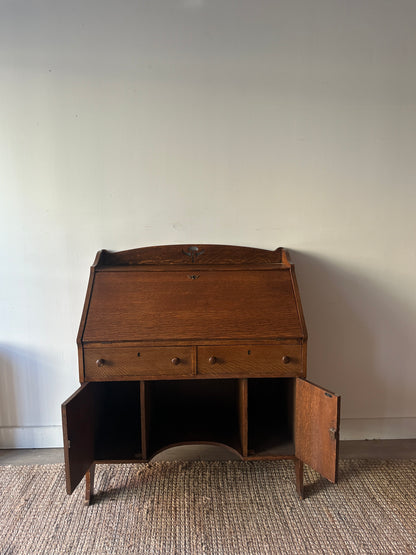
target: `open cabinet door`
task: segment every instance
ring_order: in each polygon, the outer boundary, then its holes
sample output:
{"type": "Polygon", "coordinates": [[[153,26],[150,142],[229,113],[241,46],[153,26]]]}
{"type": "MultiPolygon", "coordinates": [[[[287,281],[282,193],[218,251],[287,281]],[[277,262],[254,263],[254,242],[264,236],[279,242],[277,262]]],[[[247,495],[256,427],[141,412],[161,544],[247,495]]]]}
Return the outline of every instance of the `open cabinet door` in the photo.
{"type": "Polygon", "coordinates": [[[62,404],[62,412],[66,481],[66,489],[68,494],[72,493],[83,477],[94,462],[94,410],[96,394],[96,383],[84,384],[68,399],[62,404]]]}
{"type": "Polygon", "coordinates": [[[295,456],[333,483],[337,482],[339,432],[340,396],[334,394],[301,378],[296,378],[295,408],[295,456]]]}

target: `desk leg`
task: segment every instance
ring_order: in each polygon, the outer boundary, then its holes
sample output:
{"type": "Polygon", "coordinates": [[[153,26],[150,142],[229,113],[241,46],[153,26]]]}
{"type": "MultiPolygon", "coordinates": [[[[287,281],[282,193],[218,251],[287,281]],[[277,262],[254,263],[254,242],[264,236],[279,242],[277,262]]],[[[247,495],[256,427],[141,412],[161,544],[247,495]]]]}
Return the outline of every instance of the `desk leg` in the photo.
{"type": "Polygon", "coordinates": [[[90,467],[85,476],[86,489],[85,492],[85,500],[84,504],[87,506],[91,505],[93,495],[94,485],[95,467],[95,463],[93,463],[90,467]]]}
{"type": "Polygon", "coordinates": [[[300,498],[304,500],[304,476],[303,467],[304,467],[303,463],[300,459],[296,459],[295,462],[296,487],[297,492],[300,498]]]}

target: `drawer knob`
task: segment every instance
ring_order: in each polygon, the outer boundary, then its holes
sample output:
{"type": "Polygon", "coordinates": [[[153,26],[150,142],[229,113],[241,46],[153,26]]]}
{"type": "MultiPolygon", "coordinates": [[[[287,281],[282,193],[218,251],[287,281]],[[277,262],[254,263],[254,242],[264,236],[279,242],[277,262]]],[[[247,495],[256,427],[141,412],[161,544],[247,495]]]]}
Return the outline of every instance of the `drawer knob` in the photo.
{"type": "Polygon", "coordinates": [[[180,362],[180,358],[176,357],[174,357],[171,361],[173,365],[178,365],[180,362]]]}
{"type": "Polygon", "coordinates": [[[211,356],[209,359],[209,363],[212,365],[216,364],[217,360],[218,359],[214,356],[211,356]]]}
{"type": "Polygon", "coordinates": [[[286,355],[282,357],[282,360],[283,364],[288,364],[290,361],[291,360],[289,356],[286,355]]]}
{"type": "Polygon", "coordinates": [[[99,359],[96,361],[96,365],[99,367],[102,367],[105,363],[104,359],[99,359]]]}

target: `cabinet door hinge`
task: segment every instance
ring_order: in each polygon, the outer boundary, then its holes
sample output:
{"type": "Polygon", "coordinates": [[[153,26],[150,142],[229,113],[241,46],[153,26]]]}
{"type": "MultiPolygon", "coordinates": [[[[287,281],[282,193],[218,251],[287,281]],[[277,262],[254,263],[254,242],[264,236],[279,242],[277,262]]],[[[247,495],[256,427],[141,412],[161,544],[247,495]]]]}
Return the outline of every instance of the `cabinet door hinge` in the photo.
{"type": "Polygon", "coordinates": [[[338,431],[334,428],[330,428],[329,431],[329,433],[331,440],[337,440],[338,438],[338,431]]]}

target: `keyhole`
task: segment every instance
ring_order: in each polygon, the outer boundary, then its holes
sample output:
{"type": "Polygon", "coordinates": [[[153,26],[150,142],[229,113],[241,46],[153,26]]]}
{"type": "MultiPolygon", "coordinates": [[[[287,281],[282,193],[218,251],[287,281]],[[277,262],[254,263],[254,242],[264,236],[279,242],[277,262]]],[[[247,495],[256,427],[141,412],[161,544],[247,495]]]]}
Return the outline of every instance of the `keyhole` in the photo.
{"type": "Polygon", "coordinates": [[[140,357],[141,353],[139,352],[138,351],[137,356],[140,357]]]}
{"type": "Polygon", "coordinates": [[[251,350],[248,350],[248,355],[251,355],[251,350]]]}

